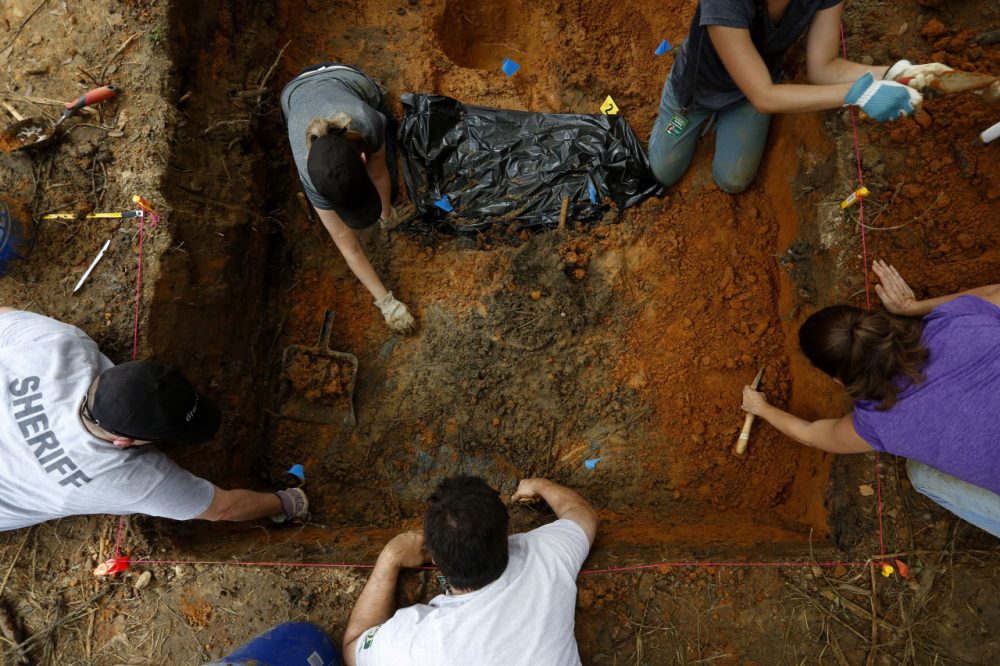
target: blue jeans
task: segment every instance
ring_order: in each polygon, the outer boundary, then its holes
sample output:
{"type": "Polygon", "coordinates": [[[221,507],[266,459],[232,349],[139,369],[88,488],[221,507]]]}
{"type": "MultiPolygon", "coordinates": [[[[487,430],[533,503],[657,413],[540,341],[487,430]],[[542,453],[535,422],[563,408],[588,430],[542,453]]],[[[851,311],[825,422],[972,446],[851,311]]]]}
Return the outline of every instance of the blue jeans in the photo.
{"type": "Polygon", "coordinates": [[[961,480],[915,460],[908,459],[906,465],[908,477],[916,490],[957,516],[995,536],[1000,538],[1000,496],[986,489],[961,480]]]}
{"type": "Polygon", "coordinates": [[[703,135],[716,123],[716,148],[713,160],[713,177],[718,186],[725,191],[734,194],[744,191],[754,179],[764,151],[771,115],[758,113],[748,101],[721,113],[699,112],[682,112],[668,77],[661,98],[658,116],[653,128],[648,151],[649,160],[654,176],[665,187],[673,186],[686,172],[692,159],[699,136],[703,135]],[[675,113],[682,113],[689,122],[679,136],[668,134],[666,129],[675,113]]]}

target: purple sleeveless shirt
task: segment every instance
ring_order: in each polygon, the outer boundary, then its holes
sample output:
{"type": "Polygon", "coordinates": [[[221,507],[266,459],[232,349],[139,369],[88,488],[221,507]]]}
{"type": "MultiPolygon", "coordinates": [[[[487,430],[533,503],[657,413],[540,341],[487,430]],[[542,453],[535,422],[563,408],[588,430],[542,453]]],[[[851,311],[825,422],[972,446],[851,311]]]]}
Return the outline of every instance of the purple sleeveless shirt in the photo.
{"type": "Polygon", "coordinates": [[[914,459],[960,479],[1000,494],[1000,308],[976,296],[962,296],[939,306],[924,318],[923,344],[929,349],[929,360],[924,372],[927,380],[901,392],[895,405],[886,411],[876,411],[877,401],[860,400],[855,403],[853,422],[858,435],[877,450],[914,459]]]}

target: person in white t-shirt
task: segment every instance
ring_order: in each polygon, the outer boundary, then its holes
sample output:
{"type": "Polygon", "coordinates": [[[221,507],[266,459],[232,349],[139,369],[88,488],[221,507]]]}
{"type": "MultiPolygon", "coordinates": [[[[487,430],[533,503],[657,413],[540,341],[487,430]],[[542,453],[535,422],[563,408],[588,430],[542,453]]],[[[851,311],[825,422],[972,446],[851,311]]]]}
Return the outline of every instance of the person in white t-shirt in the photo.
{"type": "Polygon", "coordinates": [[[270,516],[279,523],[306,514],[309,501],[297,487],[270,494],[245,490],[223,490],[179,467],[156,448],[145,445],[160,441],[199,444],[212,438],[220,425],[220,412],[212,400],[197,391],[176,368],[148,361],[136,361],[115,366],[81,329],[40,315],[0,306],[0,532],[72,515],[138,513],[182,520],[195,519],[240,521],[270,516]]]}
{"type": "Polygon", "coordinates": [[[507,535],[509,515],[497,492],[478,477],[461,476],[444,479],[430,498],[422,533],[410,531],[398,535],[385,546],[351,614],[344,636],[344,655],[347,666],[387,665],[425,666],[515,666],[519,665],[574,666],[581,664],[574,633],[577,576],[595,539],[598,522],[595,510],[577,492],[540,477],[522,480],[513,496],[514,501],[545,501],[555,511],[557,521],[523,534],[507,535]],[[394,611],[397,580],[401,569],[417,567],[432,561],[446,578],[448,591],[430,601],[394,611]]]}

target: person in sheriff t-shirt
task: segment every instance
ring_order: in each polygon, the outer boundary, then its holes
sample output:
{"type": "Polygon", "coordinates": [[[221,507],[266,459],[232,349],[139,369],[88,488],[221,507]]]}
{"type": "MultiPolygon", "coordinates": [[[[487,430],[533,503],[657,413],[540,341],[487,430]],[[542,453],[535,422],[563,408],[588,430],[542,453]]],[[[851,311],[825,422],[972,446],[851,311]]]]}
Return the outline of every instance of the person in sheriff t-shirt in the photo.
{"type": "Polygon", "coordinates": [[[199,444],[212,438],[220,425],[220,412],[212,400],[195,390],[177,369],[149,361],[136,361],[115,366],[86,334],[76,327],[36,314],[0,306],[0,531],[15,529],[66,516],[85,514],[145,514],[181,520],[193,519],[243,521],[269,516],[279,522],[305,515],[309,504],[303,491],[294,488],[272,493],[222,489],[184,470],[150,444],[159,441],[199,444]]]}

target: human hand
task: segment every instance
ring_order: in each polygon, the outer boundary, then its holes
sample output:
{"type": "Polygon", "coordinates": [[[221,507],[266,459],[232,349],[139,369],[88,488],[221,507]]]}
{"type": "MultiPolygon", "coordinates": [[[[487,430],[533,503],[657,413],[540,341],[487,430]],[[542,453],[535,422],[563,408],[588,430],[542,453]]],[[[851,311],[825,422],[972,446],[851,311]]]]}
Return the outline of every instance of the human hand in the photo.
{"type": "Polygon", "coordinates": [[[546,479],[536,478],[528,478],[520,481],[518,486],[511,498],[512,501],[525,503],[541,501],[542,497],[539,491],[538,486],[546,479]]]}
{"type": "Polygon", "coordinates": [[[395,229],[398,225],[412,217],[416,211],[415,207],[408,203],[400,206],[391,206],[388,216],[384,217],[380,217],[380,225],[382,229],[387,231],[395,229]]]}
{"type": "Polygon", "coordinates": [[[881,260],[875,260],[871,267],[881,282],[875,286],[876,293],[887,310],[891,313],[901,315],[909,315],[916,304],[914,293],[894,267],[881,260]]]}
{"type": "Polygon", "coordinates": [[[390,329],[396,332],[406,334],[411,333],[416,329],[416,324],[414,319],[404,304],[393,296],[392,291],[388,293],[374,302],[381,312],[386,323],[390,329]]]}
{"type": "Polygon", "coordinates": [[[844,99],[844,105],[858,106],[870,117],[878,122],[893,120],[913,112],[916,106],[922,102],[923,97],[917,90],[897,82],[891,81],[876,81],[871,72],[867,72],[853,84],[844,99]]]}
{"type": "Polygon", "coordinates": [[[743,394],[742,409],[747,412],[756,416],[760,416],[763,409],[769,406],[764,393],[757,391],[746,385],[743,390],[743,394]]]}
{"type": "Polygon", "coordinates": [[[890,67],[882,79],[886,80],[897,81],[917,90],[921,90],[927,87],[939,74],[953,69],[941,63],[930,63],[914,65],[909,60],[900,60],[890,67]]]}
{"type": "Polygon", "coordinates": [[[398,535],[388,542],[380,555],[380,559],[386,558],[387,562],[402,568],[416,568],[430,562],[430,557],[425,546],[425,539],[422,533],[417,531],[407,531],[398,535]]]}
{"type": "Polygon", "coordinates": [[[287,488],[276,492],[281,502],[282,508],[282,512],[271,516],[272,521],[279,523],[283,523],[292,520],[304,518],[308,514],[309,508],[309,503],[305,492],[299,488],[287,488]]]}

